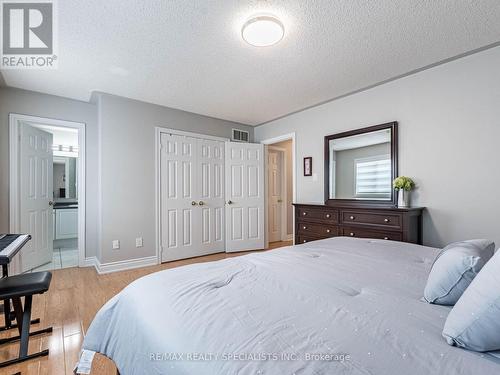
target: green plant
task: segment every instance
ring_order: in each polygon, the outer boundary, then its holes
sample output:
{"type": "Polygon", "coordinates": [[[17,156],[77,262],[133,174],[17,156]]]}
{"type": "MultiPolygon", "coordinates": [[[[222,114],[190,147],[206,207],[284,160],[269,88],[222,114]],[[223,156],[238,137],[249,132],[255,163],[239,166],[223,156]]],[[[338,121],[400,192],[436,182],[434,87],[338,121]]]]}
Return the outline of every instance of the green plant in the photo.
{"type": "Polygon", "coordinates": [[[393,185],[394,189],[399,190],[397,191],[402,190],[408,191],[412,190],[415,186],[415,185],[414,181],[410,178],[405,176],[401,176],[397,178],[393,181],[393,185]]]}

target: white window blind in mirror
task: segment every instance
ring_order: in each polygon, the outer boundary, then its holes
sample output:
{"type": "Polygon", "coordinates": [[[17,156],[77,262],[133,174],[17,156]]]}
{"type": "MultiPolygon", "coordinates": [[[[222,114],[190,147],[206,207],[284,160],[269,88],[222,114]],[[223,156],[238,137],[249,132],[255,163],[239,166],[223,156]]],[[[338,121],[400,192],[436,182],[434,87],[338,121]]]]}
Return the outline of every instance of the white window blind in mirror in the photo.
{"type": "Polygon", "coordinates": [[[384,199],[390,198],[391,194],[391,162],[390,155],[380,155],[375,157],[356,159],[355,162],[355,190],[357,198],[384,199]]]}

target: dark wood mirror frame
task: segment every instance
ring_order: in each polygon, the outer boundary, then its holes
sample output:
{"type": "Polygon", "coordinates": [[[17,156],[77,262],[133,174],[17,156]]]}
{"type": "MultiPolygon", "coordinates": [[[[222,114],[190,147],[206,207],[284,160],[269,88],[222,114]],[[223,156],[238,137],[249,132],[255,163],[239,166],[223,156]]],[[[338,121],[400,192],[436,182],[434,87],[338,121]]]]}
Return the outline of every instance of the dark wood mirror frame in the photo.
{"type": "Polygon", "coordinates": [[[331,206],[336,206],[371,207],[397,207],[397,195],[394,189],[391,189],[391,199],[387,200],[333,199],[329,198],[330,185],[329,144],[330,140],[368,133],[375,131],[387,129],[391,129],[391,167],[392,171],[391,180],[392,182],[398,175],[398,131],[397,122],[391,122],[363,128],[331,135],[325,136],[324,141],[324,188],[325,204],[331,206]]]}

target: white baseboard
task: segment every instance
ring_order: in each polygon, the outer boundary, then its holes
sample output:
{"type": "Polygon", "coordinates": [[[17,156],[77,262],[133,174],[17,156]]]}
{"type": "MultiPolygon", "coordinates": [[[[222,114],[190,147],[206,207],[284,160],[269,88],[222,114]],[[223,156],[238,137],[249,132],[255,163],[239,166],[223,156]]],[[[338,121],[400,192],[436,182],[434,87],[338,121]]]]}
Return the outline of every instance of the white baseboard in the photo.
{"type": "Polygon", "coordinates": [[[158,258],[155,256],[149,256],[151,257],[146,257],[128,260],[105,263],[101,263],[97,258],[95,262],[95,267],[98,274],[103,274],[138,268],[150,266],[158,264],[158,258]]]}
{"type": "Polygon", "coordinates": [[[97,262],[97,258],[95,256],[93,257],[85,258],[83,264],[79,265],[79,267],[90,267],[95,266],[97,262]]]}

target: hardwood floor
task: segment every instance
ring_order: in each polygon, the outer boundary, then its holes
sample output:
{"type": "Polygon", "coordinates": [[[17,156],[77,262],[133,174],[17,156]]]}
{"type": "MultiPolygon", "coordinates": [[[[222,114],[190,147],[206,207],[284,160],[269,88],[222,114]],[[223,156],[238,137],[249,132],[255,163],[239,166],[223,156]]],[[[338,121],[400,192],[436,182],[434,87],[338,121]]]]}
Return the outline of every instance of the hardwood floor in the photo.
{"type": "MultiPolygon", "coordinates": [[[[97,311],[101,308],[103,304],[120,291],[131,282],[147,274],[192,263],[207,262],[247,254],[248,252],[227,254],[223,253],[167,263],[161,265],[102,275],[98,275],[93,267],[85,268],[70,268],[53,271],[53,277],[50,289],[46,294],[34,296],[33,307],[33,317],[40,317],[41,325],[32,326],[32,330],[52,326],[54,330],[52,334],[37,338],[30,338],[29,354],[38,351],[49,348],[50,352],[49,356],[0,369],[0,375],[12,375],[20,371],[22,375],[50,375],[71,374],[79,356],[80,349],[85,333],[97,311]]],[[[96,355],[94,360],[91,375],[116,375],[116,369],[112,361],[101,355],[96,355]]],[[[4,345],[0,347],[0,362],[16,357],[18,353],[18,342],[10,345],[4,345]]],[[[269,249],[292,245],[291,241],[270,243],[269,249]]],[[[2,338],[18,334],[14,329],[0,334],[2,338]]],[[[4,319],[0,319],[2,326],[4,319]]]]}

